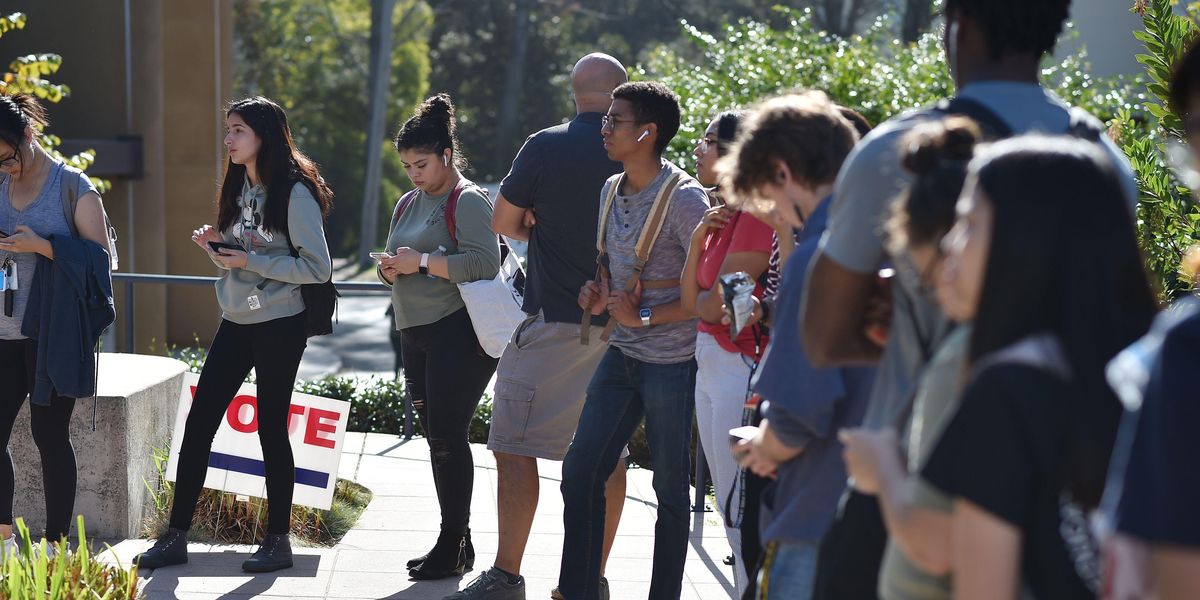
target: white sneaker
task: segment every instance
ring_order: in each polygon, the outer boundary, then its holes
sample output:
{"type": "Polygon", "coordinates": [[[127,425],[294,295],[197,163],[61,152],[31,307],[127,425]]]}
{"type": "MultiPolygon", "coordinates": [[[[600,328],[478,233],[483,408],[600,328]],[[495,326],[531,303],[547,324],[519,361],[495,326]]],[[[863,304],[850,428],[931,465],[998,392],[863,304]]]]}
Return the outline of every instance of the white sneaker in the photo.
{"type": "Polygon", "coordinates": [[[6,557],[17,552],[18,548],[17,540],[14,534],[9,536],[11,537],[0,542],[0,556],[6,557]]]}

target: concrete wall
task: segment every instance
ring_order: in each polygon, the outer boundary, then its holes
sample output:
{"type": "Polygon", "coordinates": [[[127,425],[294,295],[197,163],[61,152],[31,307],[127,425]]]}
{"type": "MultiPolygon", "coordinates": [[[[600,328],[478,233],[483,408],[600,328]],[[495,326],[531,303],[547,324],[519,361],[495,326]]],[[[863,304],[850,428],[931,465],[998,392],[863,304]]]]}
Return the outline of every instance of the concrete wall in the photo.
{"type": "MultiPolygon", "coordinates": [[[[190,242],[190,232],[201,224],[215,220],[213,201],[224,159],[220,142],[223,132],[222,107],[232,90],[232,0],[193,0],[164,2],[157,0],[16,0],[5,4],[5,10],[26,12],[28,27],[0,38],[0,57],[5,61],[22,54],[52,52],[63,55],[63,66],[51,80],[71,86],[72,97],[50,108],[53,133],[63,138],[113,138],[123,135],[141,136],[143,147],[143,177],[136,181],[114,179],[104,202],[118,232],[122,272],[216,275],[211,262],[190,242]],[[62,26],[66,13],[75,27],[62,26]],[[126,41],[130,67],[126,70],[126,41]]],[[[213,294],[204,289],[140,286],[135,295],[135,351],[143,352],[172,343],[191,345],[195,333],[206,343],[215,329],[219,314],[213,294]]],[[[118,288],[118,332],[124,345],[124,292],[118,288]]]]}
{"type": "Polygon", "coordinates": [[[1092,67],[1092,73],[1100,76],[1133,75],[1144,71],[1135,58],[1136,53],[1144,51],[1142,44],[1133,37],[1133,32],[1142,28],[1140,16],[1129,12],[1134,0],[1072,0],[1071,17],[1079,34],[1079,42],[1063,44],[1056,53],[1061,57],[1077,50],[1080,44],[1086,47],[1092,67]]]}
{"type": "MultiPolygon", "coordinates": [[[[154,505],[147,487],[156,485],[158,476],[153,458],[154,448],[169,449],[186,365],[179,361],[163,357],[101,353],[97,398],[76,401],[71,427],[71,435],[76,457],[78,478],[75,514],[83,514],[89,536],[124,538],[139,536],[145,518],[150,515],[154,505]]],[[[16,476],[14,516],[23,518],[34,535],[41,535],[45,525],[45,512],[39,454],[30,434],[29,405],[27,401],[16,421],[10,445],[16,476]]]]}

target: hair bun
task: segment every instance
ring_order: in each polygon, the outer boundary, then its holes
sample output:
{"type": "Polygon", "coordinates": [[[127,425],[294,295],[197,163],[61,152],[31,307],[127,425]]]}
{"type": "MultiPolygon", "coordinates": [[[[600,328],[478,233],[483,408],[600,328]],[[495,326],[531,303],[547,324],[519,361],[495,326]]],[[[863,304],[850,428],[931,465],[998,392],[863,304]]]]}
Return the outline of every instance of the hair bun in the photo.
{"type": "Polygon", "coordinates": [[[915,127],[909,135],[904,138],[901,160],[903,167],[914,175],[920,176],[928,174],[950,163],[964,164],[972,158],[976,145],[981,141],[982,135],[980,128],[973,120],[960,116],[952,116],[935,122],[924,123],[915,127]]]}
{"type": "Polygon", "coordinates": [[[449,95],[445,93],[440,93],[426,99],[422,104],[418,110],[419,115],[424,118],[434,120],[439,123],[452,124],[455,111],[454,105],[449,95]]]}

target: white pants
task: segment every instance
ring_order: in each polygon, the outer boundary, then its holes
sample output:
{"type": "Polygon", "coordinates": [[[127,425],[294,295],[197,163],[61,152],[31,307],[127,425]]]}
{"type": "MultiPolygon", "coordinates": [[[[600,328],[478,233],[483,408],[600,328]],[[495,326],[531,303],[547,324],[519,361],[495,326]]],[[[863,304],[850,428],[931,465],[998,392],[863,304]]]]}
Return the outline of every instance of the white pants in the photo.
{"type": "MultiPolygon", "coordinates": [[[[741,426],[744,403],[751,371],[749,359],[738,353],[731,353],[720,347],[711,335],[701,332],[697,336],[696,355],[698,369],[696,379],[696,415],[700,440],[714,484],[718,504],[722,514],[728,512],[736,520],[741,488],[734,490],[738,483],[740,470],[730,451],[728,430],[741,426]],[[733,503],[730,509],[725,506],[732,490],[733,503]]],[[[735,523],[726,523],[727,538],[736,560],[734,575],[739,599],[748,585],[747,576],[741,553],[741,534],[735,523]]]]}

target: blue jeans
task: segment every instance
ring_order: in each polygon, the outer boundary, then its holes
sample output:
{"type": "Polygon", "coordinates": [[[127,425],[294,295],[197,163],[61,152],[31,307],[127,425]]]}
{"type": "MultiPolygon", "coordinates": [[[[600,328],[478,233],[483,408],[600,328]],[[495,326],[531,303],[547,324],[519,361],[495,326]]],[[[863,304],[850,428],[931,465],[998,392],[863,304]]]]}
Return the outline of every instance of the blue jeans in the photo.
{"type": "Polygon", "coordinates": [[[760,600],[810,600],[813,593],[819,547],[817,543],[803,543],[771,542],[768,551],[767,563],[760,577],[759,596],[760,600]]]}
{"type": "Polygon", "coordinates": [[[564,546],[558,588],[566,600],[598,600],[605,513],[605,485],[620,455],[644,416],[653,472],[653,484],[658,504],[650,595],[651,600],[677,600],[680,596],[689,539],[690,512],[689,489],[690,459],[689,452],[694,406],[696,361],[663,365],[644,362],[628,357],[616,347],[608,348],[591,381],[577,430],[563,464],[564,546]]]}

